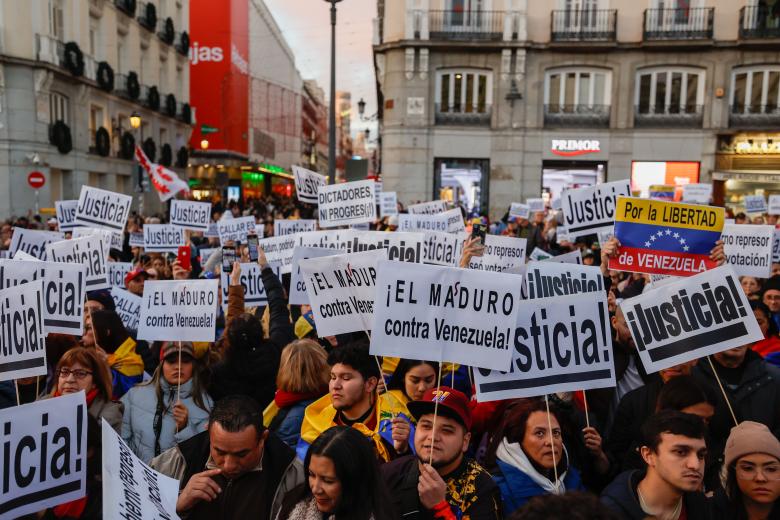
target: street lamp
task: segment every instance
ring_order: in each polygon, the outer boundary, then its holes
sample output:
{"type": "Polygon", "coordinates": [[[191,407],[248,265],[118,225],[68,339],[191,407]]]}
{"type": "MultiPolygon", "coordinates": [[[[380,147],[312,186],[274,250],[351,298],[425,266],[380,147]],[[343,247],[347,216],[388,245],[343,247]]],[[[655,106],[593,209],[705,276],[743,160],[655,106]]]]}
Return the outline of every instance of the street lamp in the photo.
{"type": "Polygon", "coordinates": [[[132,129],[137,129],[140,127],[141,123],[141,117],[139,113],[135,111],[131,114],[130,118],[130,125],[132,129]]]}
{"type": "Polygon", "coordinates": [[[328,177],[330,185],[335,183],[336,157],[336,120],[335,116],[336,110],[336,41],[336,19],[337,13],[336,4],[342,0],[324,0],[331,4],[330,12],[331,16],[331,41],[330,102],[329,125],[329,146],[328,169],[328,177]]]}

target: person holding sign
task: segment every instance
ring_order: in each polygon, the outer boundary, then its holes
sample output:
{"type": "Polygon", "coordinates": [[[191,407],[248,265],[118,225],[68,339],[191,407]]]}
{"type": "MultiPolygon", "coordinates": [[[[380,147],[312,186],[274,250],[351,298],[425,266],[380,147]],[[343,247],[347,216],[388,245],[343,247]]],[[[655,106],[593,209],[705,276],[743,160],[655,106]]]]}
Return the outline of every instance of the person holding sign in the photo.
{"type": "Polygon", "coordinates": [[[126,410],[123,420],[122,438],[140,459],[147,462],[172,446],[177,442],[181,442],[204,430],[213,402],[206,392],[202,382],[201,369],[194,356],[193,345],[189,342],[171,342],[163,344],[160,352],[161,362],[150,381],[130,389],[121,400],[126,410]]]}
{"type": "Polygon", "coordinates": [[[119,315],[115,311],[104,310],[91,313],[92,325],[95,342],[98,353],[106,356],[106,361],[111,369],[113,380],[112,395],[114,399],[119,399],[133,386],[141,382],[144,369],[143,361],[140,355],[136,353],[136,342],[131,336],[125,327],[119,315]]]}

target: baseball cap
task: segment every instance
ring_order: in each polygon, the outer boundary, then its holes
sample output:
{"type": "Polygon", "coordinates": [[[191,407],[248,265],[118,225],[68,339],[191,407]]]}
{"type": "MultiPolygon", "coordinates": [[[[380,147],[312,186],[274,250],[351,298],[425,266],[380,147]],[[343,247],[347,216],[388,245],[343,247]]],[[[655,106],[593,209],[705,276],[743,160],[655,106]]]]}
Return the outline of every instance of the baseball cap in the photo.
{"type": "Polygon", "coordinates": [[[143,268],[139,267],[127,273],[125,280],[125,285],[130,284],[128,283],[141,275],[148,277],[149,273],[145,270],[143,268]]]}
{"type": "Polygon", "coordinates": [[[460,391],[444,386],[436,388],[432,388],[426,391],[422,400],[408,402],[407,408],[417,421],[424,415],[436,413],[441,416],[450,418],[462,424],[467,430],[471,430],[472,420],[471,413],[466,396],[460,391]],[[438,400],[438,408],[436,411],[436,403],[438,400]]]}

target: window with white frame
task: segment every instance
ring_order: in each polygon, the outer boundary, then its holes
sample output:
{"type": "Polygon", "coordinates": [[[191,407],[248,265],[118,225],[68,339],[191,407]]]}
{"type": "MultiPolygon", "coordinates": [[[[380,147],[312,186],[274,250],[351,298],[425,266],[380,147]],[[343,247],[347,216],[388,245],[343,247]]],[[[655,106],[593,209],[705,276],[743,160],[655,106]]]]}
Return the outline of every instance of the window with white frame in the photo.
{"type": "Polygon", "coordinates": [[[488,112],[492,103],[492,73],[486,70],[464,69],[457,70],[444,70],[437,73],[436,84],[436,103],[440,112],[459,113],[484,113],[488,112]]]}
{"type": "Polygon", "coordinates": [[[52,124],[58,121],[62,121],[66,124],[69,124],[69,100],[67,96],[57,92],[52,92],[49,94],[50,106],[50,120],[52,124]]]}
{"type": "Polygon", "coordinates": [[[588,108],[599,108],[610,105],[611,77],[611,72],[603,69],[572,68],[548,70],[545,77],[544,103],[548,112],[552,113],[581,111],[588,108]]]}
{"type": "Polygon", "coordinates": [[[62,41],[65,39],[64,30],[64,9],[62,0],[49,0],[49,17],[50,27],[49,27],[51,36],[58,40],[62,41]]]}
{"type": "Polygon", "coordinates": [[[674,114],[697,113],[703,103],[704,89],[704,71],[696,68],[664,68],[642,69],[638,71],[635,96],[638,114],[674,114]]]}
{"type": "Polygon", "coordinates": [[[778,111],[778,102],[780,94],[780,65],[760,65],[762,66],[742,67],[733,70],[731,81],[731,95],[730,104],[734,113],[773,113],[778,111]]]}

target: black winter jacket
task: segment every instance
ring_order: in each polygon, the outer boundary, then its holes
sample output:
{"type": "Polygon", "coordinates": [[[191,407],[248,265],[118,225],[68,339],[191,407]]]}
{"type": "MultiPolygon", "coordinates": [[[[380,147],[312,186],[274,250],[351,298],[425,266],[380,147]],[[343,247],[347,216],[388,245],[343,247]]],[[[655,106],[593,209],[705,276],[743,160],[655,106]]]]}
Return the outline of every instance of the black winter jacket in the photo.
{"type": "MultiPolygon", "coordinates": [[[[601,502],[611,510],[618,514],[621,519],[630,520],[643,520],[648,517],[640,506],[636,490],[639,483],[645,476],[644,471],[634,470],[621,473],[603,492],[601,496],[601,502]]],[[[683,506],[685,510],[687,520],[711,520],[712,516],[710,502],[703,493],[696,492],[683,494],[683,506]]]]}

